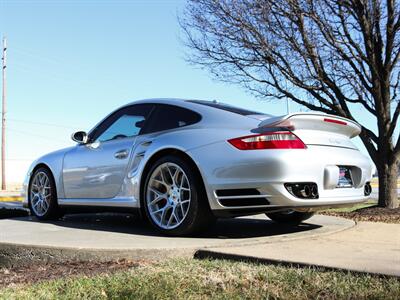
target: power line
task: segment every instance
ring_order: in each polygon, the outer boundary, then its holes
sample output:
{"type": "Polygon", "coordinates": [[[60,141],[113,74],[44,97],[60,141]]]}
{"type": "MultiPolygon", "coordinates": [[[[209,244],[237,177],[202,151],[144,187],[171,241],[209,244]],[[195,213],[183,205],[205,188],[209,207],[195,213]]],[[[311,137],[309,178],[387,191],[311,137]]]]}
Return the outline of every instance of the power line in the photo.
{"type": "Polygon", "coordinates": [[[10,118],[8,118],[8,121],[10,121],[22,123],[39,125],[43,126],[47,126],[63,128],[68,129],[79,129],[84,127],[82,126],[78,126],[74,127],[70,126],[56,124],[41,122],[33,121],[29,120],[25,120],[10,118]]]}
{"type": "Polygon", "coordinates": [[[10,159],[6,159],[6,161],[33,161],[36,159],[34,158],[30,159],[26,159],[12,158],[8,158],[10,159]]]}
{"type": "Polygon", "coordinates": [[[24,56],[30,56],[30,57],[35,59],[36,60],[41,60],[45,62],[48,62],[60,65],[64,63],[60,60],[53,57],[49,57],[48,55],[44,56],[30,51],[25,49],[13,46],[12,52],[15,52],[23,55],[24,56]]]}
{"type": "Polygon", "coordinates": [[[7,131],[9,131],[25,135],[26,136],[30,136],[37,137],[51,141],[65,142],[68,140],[63,140],[56,138],[52,138],[48,136],[44,136],[33,133],[28,132],[14,129],[7,128],[7,131]]]}

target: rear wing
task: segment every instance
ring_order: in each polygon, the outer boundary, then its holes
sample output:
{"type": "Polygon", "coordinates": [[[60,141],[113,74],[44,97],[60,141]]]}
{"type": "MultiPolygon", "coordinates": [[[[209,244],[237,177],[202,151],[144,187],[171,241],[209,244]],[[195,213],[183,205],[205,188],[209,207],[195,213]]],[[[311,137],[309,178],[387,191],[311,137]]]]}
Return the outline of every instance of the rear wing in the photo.
{"type": "Polygon", "coordinates": [[[259,123],[258,127],[285,127],[292,131],[299,130],[308,130],[323,131],[343,135],[349,138],[357,137],[361,131],[361,126],[357,123],[349,119],[333,115],[321,113],[314,113],[310,112],[306,113],[298,112],[300,113],[294,113],[282,116],[274,117],[266,119],[259,123]]]}

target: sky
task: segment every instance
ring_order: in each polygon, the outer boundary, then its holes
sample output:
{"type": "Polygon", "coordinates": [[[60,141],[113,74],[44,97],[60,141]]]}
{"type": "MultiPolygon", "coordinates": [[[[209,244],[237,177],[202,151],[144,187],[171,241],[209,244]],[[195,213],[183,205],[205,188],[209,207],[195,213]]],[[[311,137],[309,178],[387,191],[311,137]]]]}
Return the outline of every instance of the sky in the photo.
{"type": "MultiPolygon", "coordinates": [[[[29,166],[34,159],[51,151],[74,145],[70,138],[72,132],[78,130],[89,130],[106,115],[120,106],[136,100],[148,98],[183,98],[215,100],[276,115],[286,114],[286,101],[267,101],[257,98],[240,87],[213,80],[208,72],[187,63],[184,58],[185,54],[191,55],[182,42],[183,37],[177,19],[185,5],[185,0],[103,0],[62,0],[44,1],[0,0],[0,34],[7,37],[8,48],[7,53],[7,144],[6,159],[7,181],[17,183],[22,181],[29,166]]],[[[356,114],[361,122],[374,129],[374,123],[362,108],[356,107],[356,114]]],[[[290,111],[300,111],[300,107],[291,102],[290,111]]],[[[355,141],[360,149],[366,152],[360,141],[355,141]]]]}

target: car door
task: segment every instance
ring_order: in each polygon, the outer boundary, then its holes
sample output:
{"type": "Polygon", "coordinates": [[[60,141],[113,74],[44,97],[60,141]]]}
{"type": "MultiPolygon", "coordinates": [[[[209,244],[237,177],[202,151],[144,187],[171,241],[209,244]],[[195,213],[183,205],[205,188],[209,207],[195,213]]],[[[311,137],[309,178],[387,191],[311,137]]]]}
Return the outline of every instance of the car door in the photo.
{"type": "Polygon", "coordinates": [[[153,106],[149,104],[138,104],[123,108],[110,115],[93,130],[89,136],[89,142],[84,145],[78,145],[64,156],[63,173],[63,179],[65,196],[70,199],[74,198],[79,199],[109,199],[115,197],[119,192],[126,173],[131,154],[137,137],[144,126],[153,106]]]}

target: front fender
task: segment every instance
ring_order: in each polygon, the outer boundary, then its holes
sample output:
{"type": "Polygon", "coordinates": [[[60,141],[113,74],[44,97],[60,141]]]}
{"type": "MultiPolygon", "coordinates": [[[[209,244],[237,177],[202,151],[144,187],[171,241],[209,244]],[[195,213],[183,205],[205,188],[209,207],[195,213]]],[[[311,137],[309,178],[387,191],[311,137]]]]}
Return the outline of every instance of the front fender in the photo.
{"type": "Polygon", "coordinates": [[[23,207],[28,207],[29,196],[28,194],[29,184],[34,171],[38,167],[43,166],[49,168],[54,178],[56,186],[57,194],[58,198],[63,198],[64,196],[63,178],[62,177],[63,161],[65,154],[75,147],[67,148],[52,152],[45,155],[39,158],[32,163],[29,168],[24,180],[22,189],[23,203],[23,207]]]}

